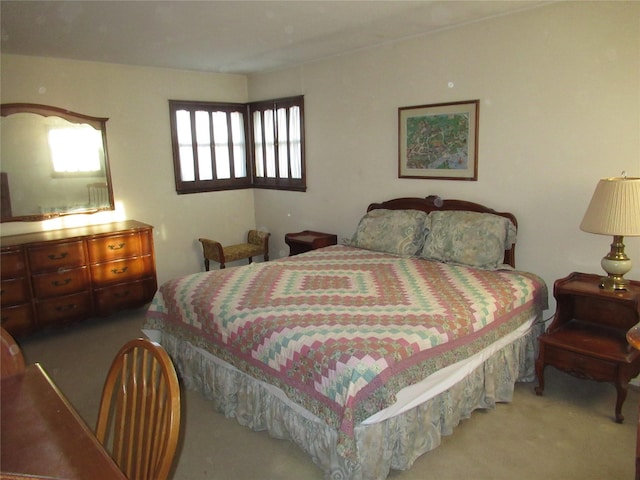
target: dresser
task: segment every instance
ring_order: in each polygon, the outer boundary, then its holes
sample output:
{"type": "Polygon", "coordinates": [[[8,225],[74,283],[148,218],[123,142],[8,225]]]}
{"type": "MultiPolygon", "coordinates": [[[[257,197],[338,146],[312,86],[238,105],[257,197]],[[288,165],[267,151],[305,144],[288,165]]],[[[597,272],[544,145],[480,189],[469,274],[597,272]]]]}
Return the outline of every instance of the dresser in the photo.
{"type": "Polygon", "coordinates": [[[157,288],[152,227],[134,220],[104,224],[1,237],[0,267],[1,285],[1,325],[14,336],[26,335],[47,327],[64,325],[91,317],[106,316],[124,309],[138,308],[150,302],[157,288]]]}

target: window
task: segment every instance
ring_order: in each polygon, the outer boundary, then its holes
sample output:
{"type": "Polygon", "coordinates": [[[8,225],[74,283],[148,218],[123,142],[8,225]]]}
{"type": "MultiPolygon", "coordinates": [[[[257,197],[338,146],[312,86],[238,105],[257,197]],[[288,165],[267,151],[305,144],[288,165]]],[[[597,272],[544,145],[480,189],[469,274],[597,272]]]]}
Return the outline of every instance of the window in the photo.
{"type": "Polygon", "coordinates": [[[170,101],[171,125],[176,189],[178,193],[188,193],[237,188],[247,188],[251,186],[251,177],[248,169],[247,155],[245,142],[247,126],[246,106],[242,104],[170,101]]]}
{"type": "Polygon", "coordinates": [[[251,118],[253,141],[254,186],[261,188],[272,188],[305,191],[306,187],[304,160],[303,96],[291,98],[251,103],[249,107],[251,118]]]}
{"type": "Polygon", "coordinates": [[[305,191],[304,153],[303,96],[282,99],[245,104],[181,101],[170,100],[171,125],[176,189],[178,193],[186,193],[255,187],[305,191]]]}

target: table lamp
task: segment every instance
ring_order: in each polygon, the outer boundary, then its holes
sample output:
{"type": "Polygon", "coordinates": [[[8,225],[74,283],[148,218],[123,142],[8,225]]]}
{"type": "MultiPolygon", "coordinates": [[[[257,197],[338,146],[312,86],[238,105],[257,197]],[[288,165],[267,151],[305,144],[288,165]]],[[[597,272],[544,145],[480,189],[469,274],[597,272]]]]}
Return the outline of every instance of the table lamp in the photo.
{"type": "Polygon", "coordinates": [[[608,276],[601,279],[600,287],[606,290],[626,290],[628,281],[624,279],[624,275],[631,270],[632,262],[624,252],[623,236],[640,236],[640,178],[625,177],[624,171],[621,177],[604,178],[599,181],[581,224],[580,229],[586,232],[613,236],[613,241],[610,252],[602,259],[601,265],[608,276]]]}

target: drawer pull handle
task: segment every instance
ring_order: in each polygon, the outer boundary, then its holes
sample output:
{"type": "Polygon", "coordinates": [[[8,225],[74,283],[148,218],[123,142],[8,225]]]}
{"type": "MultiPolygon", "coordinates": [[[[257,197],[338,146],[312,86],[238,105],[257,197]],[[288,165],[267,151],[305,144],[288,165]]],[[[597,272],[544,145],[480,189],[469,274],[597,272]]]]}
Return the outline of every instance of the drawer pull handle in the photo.
{"type": "Polygon", "coordinates": [[[68,252],[64,252],[59,255],[52,254],[48,255],[48,258],[51,260],[60,260],[65,258],[68,256],[68,252]]]}
{"type": "Polygon", "coordinates": [[[73,280],[70,278],[68,278],[64,280],[56,280],[51,282],[53,286],[54,286],[58,287],[67,285],[73,280]]]}
{"type": "Polygon", "coordinates": [[[130,294],[130,293],[128,290],[123,292],[115,292],[113,296],[120,299],[128,297],[130,294]]]}
{"type": "Polygon", "coordinates": [[[61,305],[56,307],[56,311],[61,312],[66,312],[74,309],[78,307],[77,306],[76,304],[69,304],[65,305],[61,305]]]}
{"type": "Polygon", "coordinates": [[[126,244],[127,243],[123,242],[122,243],[115,245],[111,245],[113,244],[108,245],[108,248],[111,250],[118,250],[124,248],[126,244]]]}
{"type": "Polygon", "coordinates": [[[124,267],[120,269],[113,269],[110,271],[114,274],[120,274],[125,273],[128,269],[128,267],[124,266],[126,267],[124,267]]]}

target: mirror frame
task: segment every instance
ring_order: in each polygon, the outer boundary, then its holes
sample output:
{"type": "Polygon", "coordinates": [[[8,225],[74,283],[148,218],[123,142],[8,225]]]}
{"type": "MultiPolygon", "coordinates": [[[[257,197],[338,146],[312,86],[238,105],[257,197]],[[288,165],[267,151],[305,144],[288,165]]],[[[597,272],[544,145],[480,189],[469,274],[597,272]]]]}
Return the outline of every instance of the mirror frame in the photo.
{"type": "Polygon", "coordinates": [[[109,118],[94,117],[74,112],[64,109],[46,105],[25,103],[0,104],[0,117],[6,117],[18,113],[32,113],[40,115],[44,117],[56,116],[75,124],[87,124],[100,131],[103,145],[104,165],[109,201],[109,206],[97,208],[90,208],[80,211],[63,211],[50,213],[19,216],[4,217],[0,217],[0,222],[29,221],[41,221],[67,215],[92,214],[102,211],[110,211],[115,210],[115,206],[110,168],[107,147],[106,124],[109,118]]]}

